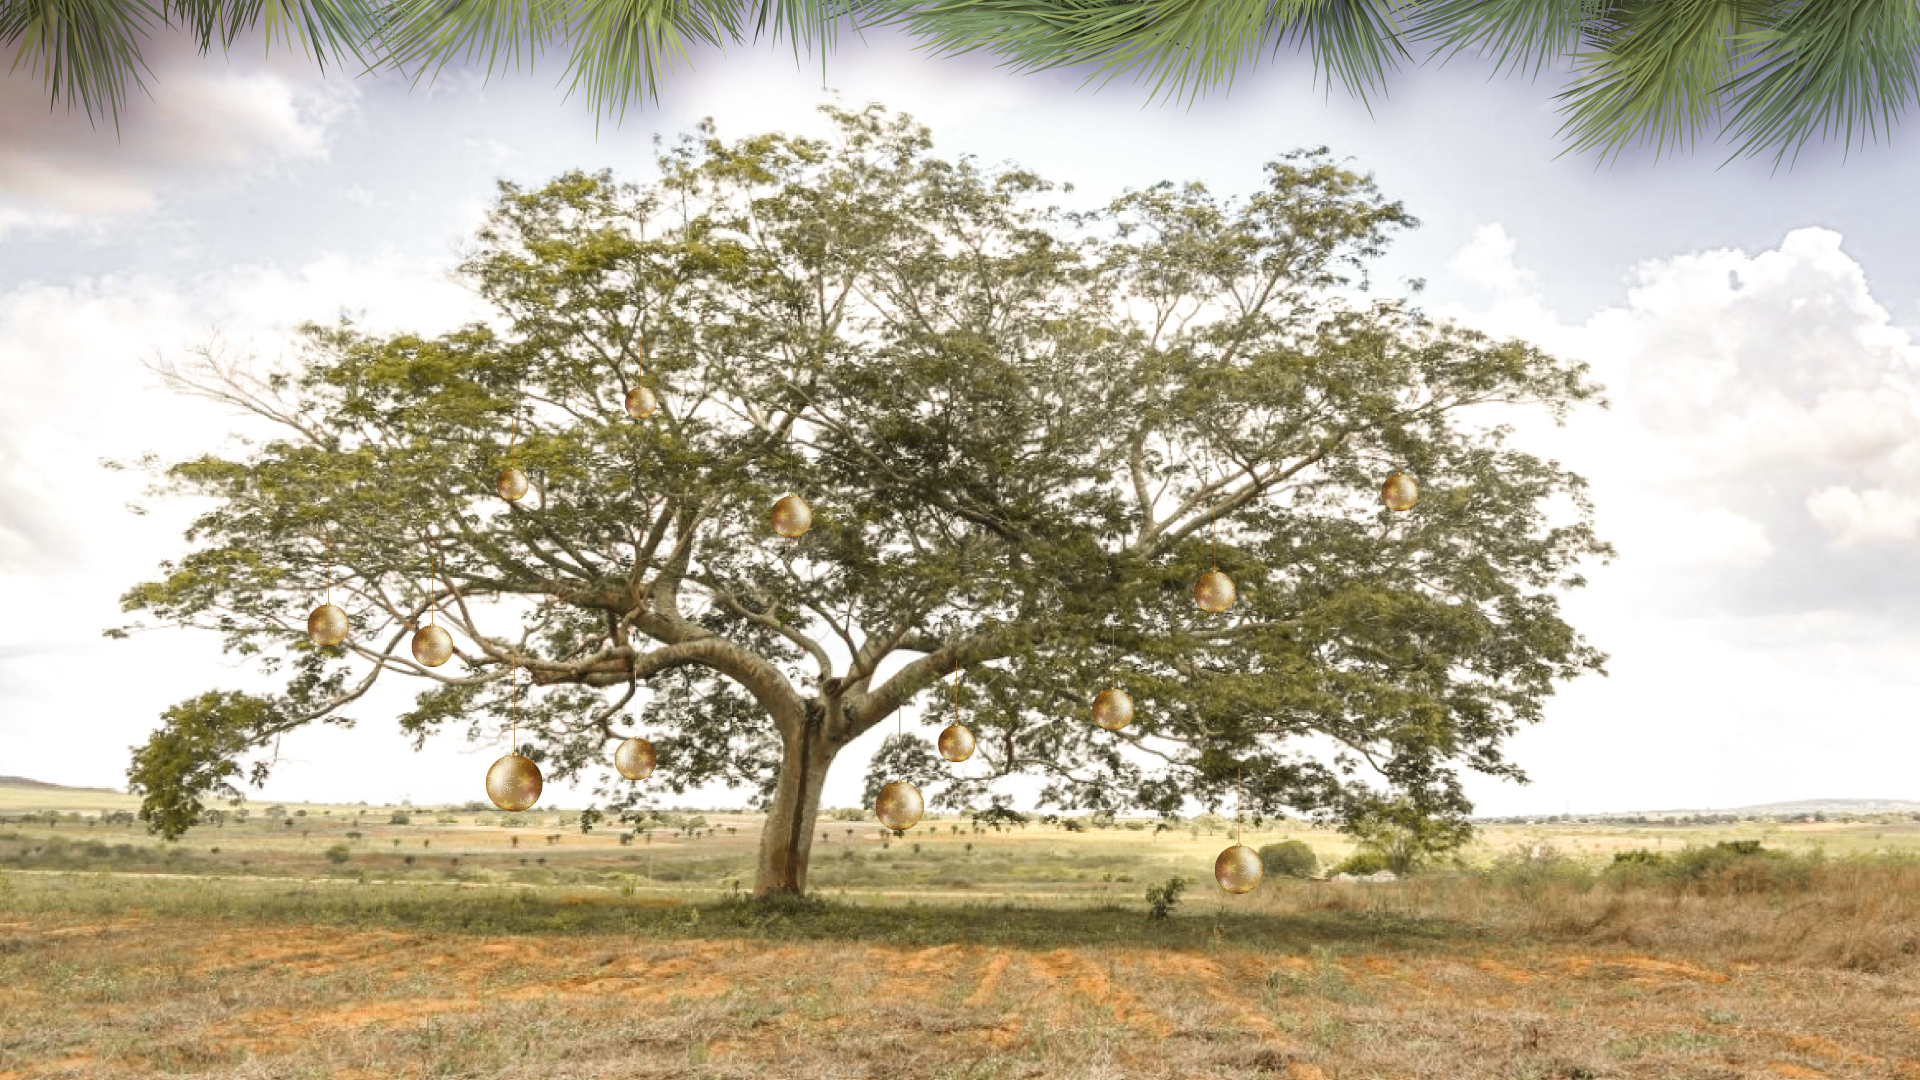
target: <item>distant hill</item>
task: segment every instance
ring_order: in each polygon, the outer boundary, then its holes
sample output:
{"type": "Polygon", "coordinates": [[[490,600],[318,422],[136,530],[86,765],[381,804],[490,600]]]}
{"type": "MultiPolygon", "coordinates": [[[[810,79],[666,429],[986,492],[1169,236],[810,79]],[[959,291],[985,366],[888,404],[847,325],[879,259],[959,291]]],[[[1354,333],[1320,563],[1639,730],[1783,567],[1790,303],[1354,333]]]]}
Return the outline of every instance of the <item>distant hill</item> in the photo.
{"type": "Polygon", "coordinates": [[[99,793],[120,794],[115,788],[73,787],[16,776],[0,776],[0,787],[99,793]]]}
{"type": "Polygon", "coordinates": [[[1915,812],[1920,810],[1920,802],[1889,799],[1806,799],[1742,807],[1723,812],[1757,815],[1808,814],[1816,812],[1866,814],[1915,812]]]}

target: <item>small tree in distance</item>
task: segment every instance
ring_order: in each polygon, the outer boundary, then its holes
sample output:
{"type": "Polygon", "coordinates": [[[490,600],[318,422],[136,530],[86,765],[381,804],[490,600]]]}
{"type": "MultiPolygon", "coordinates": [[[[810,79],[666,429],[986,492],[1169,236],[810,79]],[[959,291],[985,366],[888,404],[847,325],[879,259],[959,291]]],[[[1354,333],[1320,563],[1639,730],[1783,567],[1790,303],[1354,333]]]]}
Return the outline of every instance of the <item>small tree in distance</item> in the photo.
{"type": "Polygon", "coordinates": [[[640,724],[653,733],[661,765],[648,785],[609,784],[595,813],[638,817],[641,792],[720,783],[752,789],[768,812],[754,885],[759,894],[803,891],[823,783],[840,750],[928,691],[980,737],[969,780],[930,762],[936,804],[981,805],[999,777],[1037,774],[1049,805],[1173,814],[1193,799],[1219,808],[1242,778],[1247,807],[1340,817],[1390,795],[1428,815],[1464,814],[1460,768],[1519,779],[1502,746],[1562,681],[1601,664],[1558,610],[1581,560],[1601,555],[1579,477],[1510,446],[1501,421],[1516,407],[1557,415],[1597,394],[1578,365],[1426,319],[1400,302],[1350,299],[1392,232],[1414,224],[1403,208],[1320,150],[1277,158],[1254,196],[1228,201],[1192,184],[1126,193],[1092,216],[1060,212],[1041,177],[935,157],[925,128],[876,107],[830,112],[832,140],[765,135],[727,143],[706,127],[664,153],[648,187],[572,173],[534,190],[505,185],[462,271],[497,317],[437,337],[368,335],[349,323],[304,328],[292,367],[262,372],[212,352],[168,372],[174,384],[277,422],[284,435],[235,460],[210,456],[164,469],[163,488],[209,499],[186,557],[125,595],[126,609],[172,625],[206,628],[287,679],[278,695],[208,693],[174,706],[129,769],[149,827],[178,836],[239,778],[265,779],[261,750],[307,723],[341,723],[382,676],[415,679],[424,689],[399,722],[419,743],[443,728],[498,739],[510,707],[550,782],[606,769],[613,742],[640,724]],[[304,636],[305,615],[329,586],[354,622],[346,645],[322,649],[304,636]],[[457,660],[438,670],[415,665],[405,643],[430,612],[457,636],[457,660]],[[1117,735],[1090,724],[1085,705],[1116,671],[1139,711],[1117,735]],[[814,529],[796,543],[772,535],[766,509],[791,485],[814,506],[814,529]],[[1195,610],[1191,583],[1214,564],[1235,578],[1241,599],[1225,616],[1195,610]],[[1376,490],[1403,457],[1425,490],[1411,514],[1388,513],[1376,490]],[[491,489],[508,463],[534,478],[530,496],[507,505],[491,489]],[[620,405],[637,380],[660,395],[659,413],[637,422],[620,405]],[[958,704],[939,681],[967,671],[958,704]]]}

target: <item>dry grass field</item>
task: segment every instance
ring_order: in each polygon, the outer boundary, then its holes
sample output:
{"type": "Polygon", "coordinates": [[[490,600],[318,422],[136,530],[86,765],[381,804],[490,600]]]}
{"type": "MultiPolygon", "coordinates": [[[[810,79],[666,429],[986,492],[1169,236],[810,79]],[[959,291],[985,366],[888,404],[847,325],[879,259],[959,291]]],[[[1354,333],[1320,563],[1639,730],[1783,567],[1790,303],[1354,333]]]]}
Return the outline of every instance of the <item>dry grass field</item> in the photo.
{"type": "MultiPolygon", "coordinates": [[[[17,800],[0,826],[0,1077],[958,1077],[1689,1078],[1792,1077],[1920,1078],[1920,860],[1920,826],[1895,821],[1705,829],[1568,826],[1487,831],[1469,867],[1383,884],[1270,881],[1250,897],[1224,897],[1206,878],[1223,836],[1122,830],[982,832],[949,819],[890,843],[871,823],[833,822],[814,850],[822,902],[771,909],[736,896],[758,829],[752,818],[710,814],[699,835],[583,836],[558,816],[449,813],[331,806],[201,830],[171,846],[104,819],[19,822],[17,800]],[[1762,839],[1766,848],[1827,854],[1736,861],[1683,880],[1600,872],[1612,850],[1698,847],[1724,839],[1762,839]],[[1201,880],[1168,921],[1148,921],[1142,891],[1173,873],[1201,880]]],[[[1250,844],[1299,836],[1331,858],[1345,849],[1338,835],[1299,828],[1249,835],[1250,844]]]]}

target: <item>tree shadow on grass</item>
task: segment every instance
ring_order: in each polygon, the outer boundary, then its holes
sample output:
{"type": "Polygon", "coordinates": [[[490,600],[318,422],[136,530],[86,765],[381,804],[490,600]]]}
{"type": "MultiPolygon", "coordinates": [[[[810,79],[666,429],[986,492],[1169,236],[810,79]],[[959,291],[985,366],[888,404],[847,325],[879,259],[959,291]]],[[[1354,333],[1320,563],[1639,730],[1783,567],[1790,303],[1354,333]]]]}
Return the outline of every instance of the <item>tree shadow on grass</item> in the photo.
{"type": "Polygon", "coordinates": [[[664,939],[849,942],[921,948],[951,944],[1037,949],[1071,947],[1222,948],[1300,955],[1319,949],[1426,950],[1479,940],[1484,932],[1463,923],[1369,911],[1323,910],[1240,912],[1200,909],[1155,921],[1140,910],[1111,904],[1071,908],[998,903],[923,903],[868,905],[811,898],[762,901],[743,896],[698,902],[583,891],[243,881],[141,880],[139,875],[15,879],[0,894],[0,910],[96,915],[139,914],[161,917],[271,922],[489,935],[608,935],[664,939]]]}

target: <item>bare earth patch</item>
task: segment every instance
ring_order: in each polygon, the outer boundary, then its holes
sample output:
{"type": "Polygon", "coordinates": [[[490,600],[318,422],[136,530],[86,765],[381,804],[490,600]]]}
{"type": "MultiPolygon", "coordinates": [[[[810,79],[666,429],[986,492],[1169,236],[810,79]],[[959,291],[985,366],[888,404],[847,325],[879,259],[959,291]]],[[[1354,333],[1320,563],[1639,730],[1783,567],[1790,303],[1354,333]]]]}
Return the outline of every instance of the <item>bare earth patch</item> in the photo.
{"type": "MultiPolygon", "coordinates": [[[[645,1077],[1018,1077],[1563,1078],[1920,1077],[1919,989],[1911,976],[1745,963],[1734,965],[1582,947],[1465,945],[1415,950],[1350,947],[1284,955],[1223,944],[1190,950],[1129,945],[1044,949],[956,944],[927,947],[838,942],[458,934],[138,916],[105,923],[48,913],[0,925],[0,1080],[150,1076],[351,1078],[437,1076],[645,1077]]],[[[1138,918],[1130,913],[1088,912],[1086,918],[1138,918]]]]}

